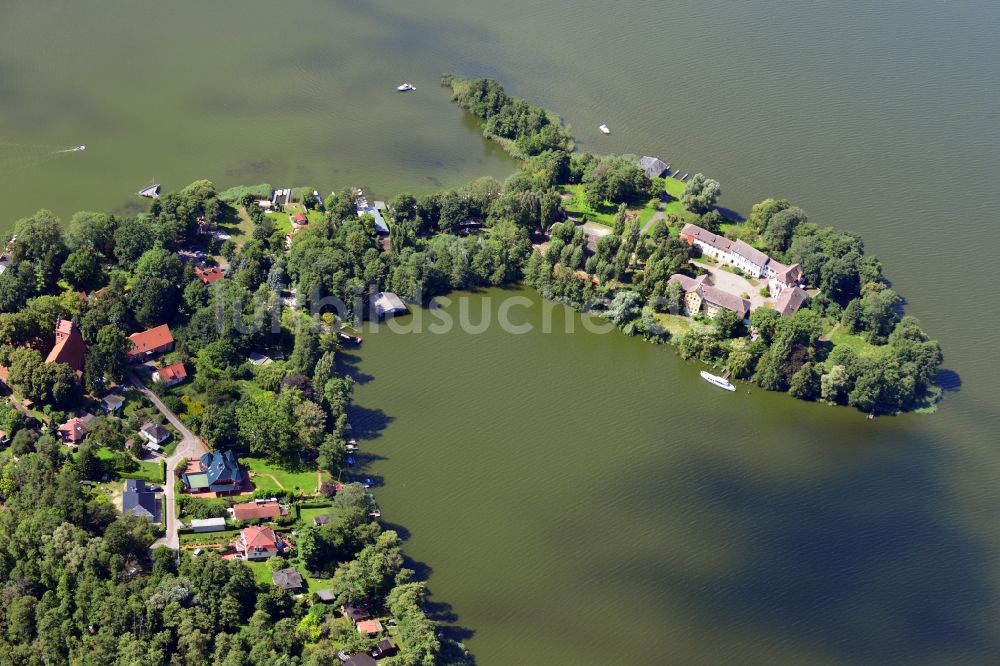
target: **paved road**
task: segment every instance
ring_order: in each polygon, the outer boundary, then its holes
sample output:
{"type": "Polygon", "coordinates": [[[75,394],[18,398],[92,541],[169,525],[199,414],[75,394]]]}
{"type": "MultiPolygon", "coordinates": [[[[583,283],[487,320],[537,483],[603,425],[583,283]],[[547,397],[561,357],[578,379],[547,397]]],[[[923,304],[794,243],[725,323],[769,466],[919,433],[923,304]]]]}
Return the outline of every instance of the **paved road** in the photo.
{"type": "Polygon", "coordinates": [[[166,532],[165,536],[155,542],[153,546],[166,546],[175,550],[179,548],[177,505],[175,500],[174,487],[176,479],[175,472],[178,462],[182,459],[192,459],[200,456],[208,451],[203,442],[187,428],[173,412],[150,390],[143,385],[134,375],[130,375],[130,382],[147,397],[177,431],[181,433],[182,437],[173,455],[166,459],[166,478],[163,486],[166,506],[165,526],[166,532]]]}

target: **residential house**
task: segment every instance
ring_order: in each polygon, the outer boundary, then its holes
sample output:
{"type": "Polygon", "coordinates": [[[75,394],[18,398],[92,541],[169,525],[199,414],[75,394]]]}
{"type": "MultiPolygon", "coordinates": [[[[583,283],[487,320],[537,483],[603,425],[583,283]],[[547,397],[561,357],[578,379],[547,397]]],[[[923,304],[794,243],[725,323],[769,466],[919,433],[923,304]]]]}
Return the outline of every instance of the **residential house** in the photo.
{"type": "Polygon", "coordinates": [[[375,636],[383,631],[383,627],[381,623],[378,619],[367,619],[369,620],[364,620],[357,623],[357,628],[360,634],[370,636],[375,636]]]}
{"type": "Polygon", "coordinates": [[[236,457],[231,450],[222,452],[218,451],[203,454],[199,460],[199,473],[185,473],[182,478],[185,485],[190,491],[199,492],[210,492],[225,493],[239,490],[242,486],[244,478],[236,457]]]}
{"type": "Polygon", "coordinates": [[[768,266],[768,283],[771,296],[775,297],[780,295],[785,289],[793,287],[800,287],[804,282],[804,273],[800,264],[794,264],[790,266],[786,266],[777,262],[772,260],[768,266]]]}
{"type": "Polygon", "coordinates": [[[168,386],[172,386],[184,381],[187,377],[186,369],[183,363],[176,363],[158,369],[152,373],[152,378],[154,382],[162,383],[168,386]]]}
{"type": "Polygon", "coordinates": [[[221,531],[226,529],[226,519],[222,517],[214,517],[216,518],[196,519],[192,519],[190,522],[191,529],[195,532],[208,532],[221,531]]]}
{"type": "Polygon", "coordinates": [[[343,666],[375,666],[377,662],[367,653],[359,653],[357,654],[351,655],[343,662],[343,666]]]}
{"type": "Polygon", "coordinates": [[[3,388],[5,391],[9,389],[9,368],[0,364],[0,388],[3,388]]]}
{"type": "Polygon", "coordinates": [[[74,417],[58,427],[57,431],[60,438],[66,445],[74,448],[78,446],[86,436],[88,431],[85,424],[81,418],[74,417]]]}
{"type": "Polygon", "coordinates": [[[209,267],[201,267],[195,266],[194,271],[196,278],[204,284],[209,285],[224,278],[225,276],[224,272],[217,266],[209,267]]]}
{"type": "Polygon", "coordinates": [[[735,266],[751,277],[757,279],[765,278],[769,280],[769,286],[772,296],[776,296],[782,289],[792,286],[801,286],[804,276],[801,266],[797,264],[787,266],[776,261],[763,252],[740,240],[734,241],[708,231],[694,224],[686,224],[681,231],[680,238],[689,244],[699,249],[702,253],[718,261],[735,266]]]}
{"type": "Polygon", "coordinates": [[[379,292],[373,301],[374,310],[378,318],[382,318],[393,315],[407,313],[408,309],[401,299],[395,293],[389,292],[379,292]]]}
{"type": "Polygon", "coordinates": [[[669,166],[661,160],[656,157],[644,156],[637,161],[639,168],[643,170],[646,175],[649,179],[660,177],[668,170],[669,166]]]}
{"type": "Polygon", "coordinates": [[[132,343],[132,348],[127,354],[128,362],[139,362],[157,354],[171,351],[175,343],[168,325],[164,324],[147,330],[130,335],[129,339],[132,343]]]}
{"type": "Polygon", "coordinates": [[[279,504],[276,498],[258,499],[252,502],[235,504],[227,510],[234,520],[242,521],[255,520],[271,520],[288,514],[288,508],[279,504]]]}
{"type": "Polygon", "coordinates": [[[782,317],[790,316],[799,310],[809,299],[809,294],[799,286],[795,286],[781,291],[775,300],[775,308],[782,317]]]}
{"type": "Polygon", "coordinates": [[[373,658],[378,659],[385,657],[391,656],[397,652],[398,650],[396,646],[390,638],[383,638],[375,646],[370,653],[373,658]]]}
{"type": "Polygon", "coordinates": [[[248,360],[252,365],[257,366],[267,365],[273,362],[271,358],[263,354],[256,352],[250,352],[248,355],[248,360]]]}
{"type": "Polygon", "coordinates": [[[158,446],[170,439],[171,435],[170,431],[162,425],[157,423],[148,423],[140,428],[140,434],[147,440],[149,444],[158,446]]]}
{"type": "Polygon", "coordinates": [[[369,611],[365,606],[357,604],[345,604],[340,607],[341,613],[350,620],[355,623],[369,619],[371,616],[369,611]]]}
{"type": "Polygon", "coordinates": [[[238,553],[247,560],[263,560],[284,552],[284,544],[269,527],[254,526],[243,529],[234,545],[238,553]]]}
{"type": "Polygon", "coordinates": [[[55,342],[46,359],[45,363],[64,363],[70,366],[76,373],[79,378],[83,374],[86,345],[78,328],[72,320],[59,318],[56,323],[55,342]]]}
{"type": "Polygon", "coordinates": [[[390,233],[388,224],[384,218],[379,208],[375,207],[359,207],[357,210],[357,215],[359,218],[366,214],[373,216],[376,233],[380,235],[387,235],[390,233]]]}
{"type": "Polygon", "coordinates": [[[154,523],[161,523],[161,503],[154,493],[146,486],[145,481],[138,479],[127,479],[122,499],[123,514],[142,517],[154,523]]]}
{"type": "Polygon", "coordinates": [[[110,414],[120,411],[125,403],[125,399],[123,396],[116,394],[108,394],[100,401],[100,406],[103,411],[110,414]]]}
{"type": "Polygon", "coordinates": [[[748,300],[720,289],[708,282],[708,276],[704,275],[694,278],[679,274],[673,274],[667,283],[679,282],[684,292],[684,314],[691,315],[700,312],[713,319],[721,310],[725,309],[733,311],[742,319],[747,319],[752,306],[748,300]]]}
{"type": "Polygon", "coordinates": [[[277,570],[272,572],[272,581],[274,585],[286,591],[294,593],[302,591],[303,585],[303,579],[300,573],[293,567],[286,568],[277,570]]]}

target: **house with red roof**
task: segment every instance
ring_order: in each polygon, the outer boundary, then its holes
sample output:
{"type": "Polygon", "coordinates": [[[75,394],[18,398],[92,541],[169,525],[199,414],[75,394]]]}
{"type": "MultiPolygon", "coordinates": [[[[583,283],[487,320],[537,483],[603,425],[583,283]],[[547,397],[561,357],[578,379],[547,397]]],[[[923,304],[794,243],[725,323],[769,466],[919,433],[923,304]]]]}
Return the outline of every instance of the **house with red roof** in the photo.
{"type": "Polygon", "coordinates": [[[172,351],[174,344],[174,340],[168,325],[164,324],[147,330],[130,335],[129,339],[132,343],[132,348],[127,354],[128,362],[140,362],[145,359],[156,354],[172,351]]]}
{"type": "Polygon", "coordinates": [[[274,497],[270,499],[259,499],[252,502],[235,504],[228,510],[233,519],[238,521],[259,520],[271,520],[288,514],[287,507],[282,506],[274,497]]]}
{"type": "Polygon", "coordinates": [[[57,431],[60,438],[67,446],[74,448],[78,446],[86,436],[88,432],[85,422],[81,418],[74,417],[58,427],[57,431]]]}
{"type": "Polygon", "coordinates": [[[239,555],[248,560],[260,560],[270,558],[283,552],[285,547],[284,542],[279,539],[271,528],[267,527],[254,526],[243,529],[234,545],[239,555]]]}
{"type": "Polygon", "coordinates": [[[168,386],[172,386],[185,380],[187,377],[186,369],[183,363],[177,363],[160,368],[153,372],[152,377],[154,382],[162,383],[168,386]]]}
{"type": "Polygon", "coordinates": [[[220,280],[224,277],[224,273],[218,266],[208,268],[196,267],[194,269],[195,276],[204,284],[208,285],[220,280]]]}
{"type": "Polygon", "coordinates": [[[86,350],[86,345],[78,328],[71,319],[59,319],[56,324],[55,344],[46,358],[46,363],[64,363],[72,367],[78,376],[82,375],[86,350]]]}

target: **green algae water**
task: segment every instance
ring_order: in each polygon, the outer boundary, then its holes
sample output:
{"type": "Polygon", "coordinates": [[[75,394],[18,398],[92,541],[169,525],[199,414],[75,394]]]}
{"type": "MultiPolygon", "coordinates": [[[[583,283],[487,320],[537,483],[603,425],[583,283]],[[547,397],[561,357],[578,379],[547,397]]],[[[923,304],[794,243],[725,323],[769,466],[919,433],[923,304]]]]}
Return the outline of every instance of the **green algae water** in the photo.
{"type": "MultiPolygon", "coordinates": [[[[1000,421],[1000,318],[993,304],[1000,159],[1000,5],[985,0],[852,3],[700,0],[595,2],[328,0],[176,1],[0,2],[0,232],[42,205],[66,216],[79,209],[139,211],[147,205],[133,193],[154,179],[169,190],[206,177],[222,188],[236,184],[311,185],[323,191],[358,183],[386,199],[399,190],[425,192],[515,168],[436,85],[441,72],[494,76],[513,93],[560,112],[586,151],[654,154],[687,171],[701,171],[723,182],[723,204],[743,212],[765,196],[788,196],[816,221],[861,233],[913,313],[945,350],[948,392],[938,413],[865,421],[861,415],[754,390],[727,396],[713,390],[670,351],[617,335],[528,333],[370,334],[352,362],[362,380],[355,419],[369,431],[370,472],[386,480],[377,493],[387,519],[409,531],[408,554],[428,567],[435,603],[446,604],[480,663],[984,663],[999,657],[1000,421]],[[395,93],[402,81],[416,84],[414,93],[395,93]],[[83,143],[85,152],[55,153],[83,143]]],[[[518,311],[527,319],[542,316],[540,305],[518,311]]]]}

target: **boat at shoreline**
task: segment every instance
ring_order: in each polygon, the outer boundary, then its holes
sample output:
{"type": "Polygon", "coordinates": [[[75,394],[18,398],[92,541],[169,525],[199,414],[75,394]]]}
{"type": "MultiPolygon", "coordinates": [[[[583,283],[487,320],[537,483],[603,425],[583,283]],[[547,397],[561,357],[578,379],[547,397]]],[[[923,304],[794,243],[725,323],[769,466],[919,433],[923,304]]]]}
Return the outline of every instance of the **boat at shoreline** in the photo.
{"type": "Polygon", "coordinates": [[[140,196],[154,199],[159,197],[161,189],[161,185],[154,183],[136,192],[140,196]]]}
{"type": "Polygon", "coordinates": [[[700,374],[702,378],[717,387],[725,390],[735,392],[737,388],[733,385],[725,378],[710,374],[706,371],[701,371],[700,374]]]}
{"type": "Polygon", "coordinates": [[[405,83],[397,86],[397,91],[405,92],[406,91],[412,91],[416,90],[415,86],[409,83],[405,83]]]}

